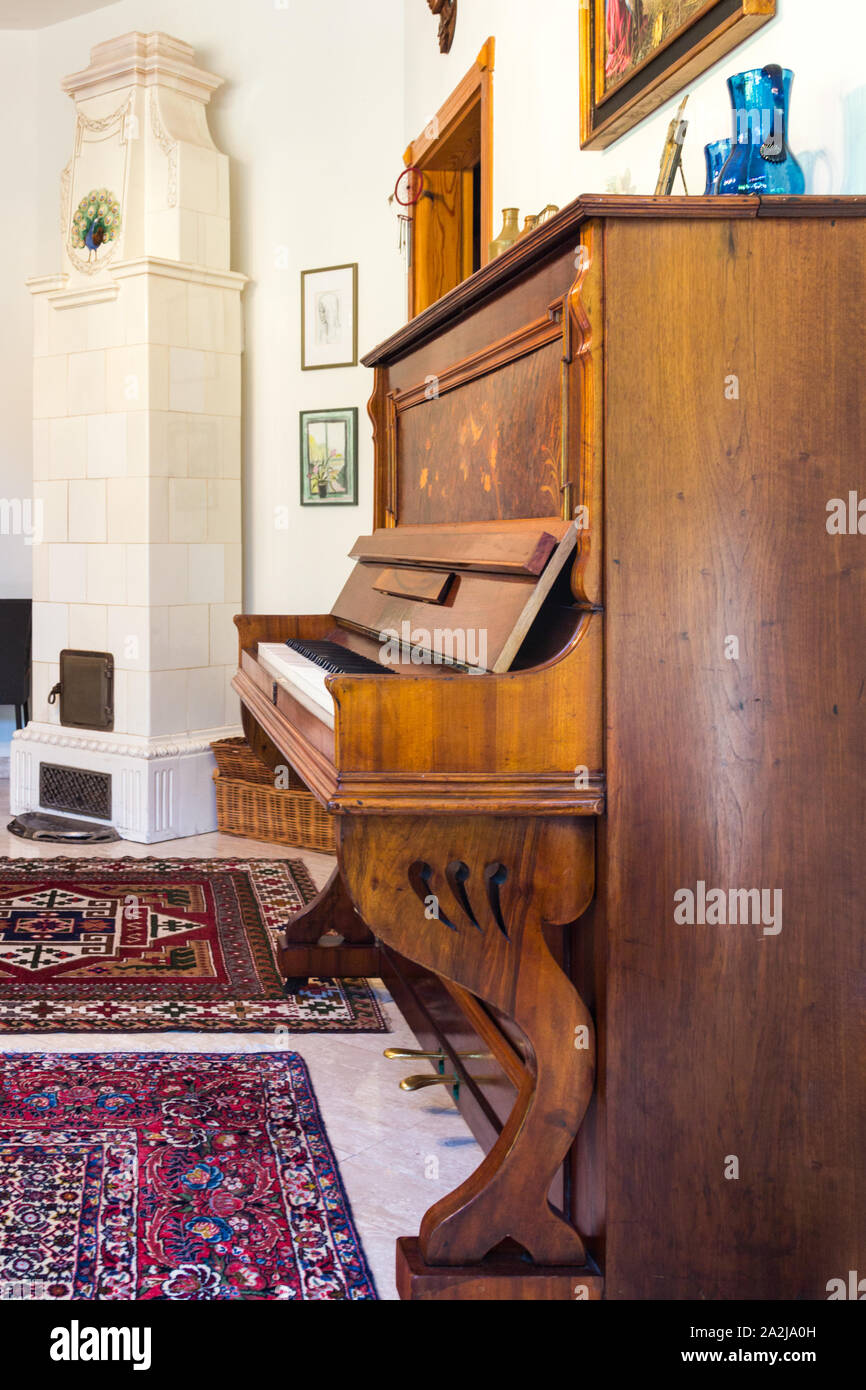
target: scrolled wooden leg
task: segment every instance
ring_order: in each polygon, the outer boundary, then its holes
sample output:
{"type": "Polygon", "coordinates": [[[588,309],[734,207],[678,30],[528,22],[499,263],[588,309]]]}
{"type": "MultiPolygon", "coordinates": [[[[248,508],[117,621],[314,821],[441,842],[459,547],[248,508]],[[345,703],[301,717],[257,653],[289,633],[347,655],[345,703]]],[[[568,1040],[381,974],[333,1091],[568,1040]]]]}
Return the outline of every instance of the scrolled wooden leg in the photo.
{"type": "Polygon", "coordinates": [[[594,1031],[591,1018],[579,997],[544,946],[549,961],[538,963],[537,989],[523,990],[531,999],[516,1000],[513,1016],[528,1040],[533,1052],[524,1082],[507,1123],[492,1150],[467,1181],[428,1211],[421,1225],[420,1246],[425,1259],[431,1263],[465,1264],[481,1259],[507,1236],[520,1243],[537,1264],[583,1265],[587,1253],[578,1231],[549,1205],[547,1193],[581,1123],[591,1096],[594,1077],[594,1031]],[[577,1051],[575,1040],[587,1044],[577,1051]],[[534,1005],[540,994],[542,1008],[534,1005]]]}
{"type": "Polygon", "coordinates": [[[538,1265],[583,1266],[586,1252],[579,1232],[547,1201],[550,1185],[571,1144],[589,1103],[594,1079],[594,1029],[587,1009],[546,945],[545,930],[577,919],[593,892],[594,824],[590,818],[557,819],[428,818],[343,821],[339,854],[354,898],[377,934],[403,954],[462,986],[515,1021],[527,1040],[526,1075],[513,1110],[496,1143],[470,1178],[428,1211],[422,1223],[419,1248],[425,1262],[460,1267],[480,1261],[507,1238],[517,1241],[538,1265]]]}

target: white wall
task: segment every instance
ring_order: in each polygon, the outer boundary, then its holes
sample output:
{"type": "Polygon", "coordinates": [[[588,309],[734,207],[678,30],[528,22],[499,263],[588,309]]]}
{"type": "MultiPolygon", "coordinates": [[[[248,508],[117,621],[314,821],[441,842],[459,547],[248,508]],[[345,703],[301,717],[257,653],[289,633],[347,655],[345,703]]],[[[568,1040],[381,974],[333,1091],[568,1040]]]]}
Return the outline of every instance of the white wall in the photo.
{"type": "Polygon", "coordinates": [[[246,0],[125,0],[38,33],[39,273],[48,273],[60,267],[56,214],[60,172],[70,156],[73,106],[60,90],[62,76],[87,65],[91,45],[130,30],[162,30],[194,45],[198,62],[227,81],[210,103],[209,118],[215,142],[231,159],[233,267],[252,277],[245,294],[244,435],[245,609],[266,612],[327,612],[351,567],[345,556],[358,534],[370,529],[372,514],[372,440],[366,409],[372,375],[364,368],[300,372],[300,270],[346,262],[359,262],[359,349],[363,353],[400,324],[403,304],[396,226],[387,202],[400,158],[403,117],[403,8],[401,0],[377,0],[374,17],[356,0],[246,0]],[[359,507],[301,508],[299,500],[299,411],[357,405],[360,430],[359,507]],[[274,525],[279,507],[288,507],[289,530],[274,525]]]}
{"type": "MultiPolygon", "coordinates": [[[[603,152],[579,150],[579,0],[460,0],[455,41],[449,56],[438,54],[435,22],[423,4],[410,0],[406,7],[405,53],[406,117],[404,145],[414,139],[471,65],[488,35],[496,37],[494,88],[494,234],[500,230],[499,209],[519,205],[522,217],[552,202],[562,206],[583,192],[601,192],[630,171],[630,192],[653,193],[667,127],[680,95],[603,152]]],[[[866,8],[862,0],[837,0],[818,8],[811,0],[777,0],[777,17],[691,85],[684,163],[690,193],[704,191],[703,144],[730,134],[731,119],[725,77],[772,61],[795,70],[790,137],[795,154],[823,154],[807,187],[807,192],[866,193],[866,8]]],[[[803,164],[809,174],[814,160],[806,158],[803,164]]]]}
{"type": "MultiPolygon", "coordinates": [[[[31,119],[36,56],[35,36],[27,32],[15,32],[0,37],[0,91],[5,108],[0,223],[0,305],[3,309],[0,348],[0,498],[24,500],[32,493],[32,347],[31,300],[23,280],[34,271],[37,258],[38,226],[33,212],[37,183],[35,122],[31,119]],[[13,127],[16,139],[8,138],[13,127]]],[[[0,598],[17,598],[30,596],[32,547],[24,544],[24,537],[0,534],[0,598]]]]}

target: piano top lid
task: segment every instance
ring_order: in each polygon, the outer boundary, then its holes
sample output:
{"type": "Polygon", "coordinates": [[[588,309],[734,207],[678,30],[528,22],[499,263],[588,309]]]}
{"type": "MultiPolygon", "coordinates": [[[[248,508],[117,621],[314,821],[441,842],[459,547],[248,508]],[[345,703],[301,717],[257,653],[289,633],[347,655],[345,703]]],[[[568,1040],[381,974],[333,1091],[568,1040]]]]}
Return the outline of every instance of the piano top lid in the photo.
{"type": "Polygon", "coordinates": [[[541,226],[516,242],[507,251],[458,285],[411,321],[362,357],[363,366],[374,367],[394,362],[488,298],[510,280],[516,280],[565,249],[577,245],[581,224],[591,219],[625,218],[632,219],[730,220],[734,219],[866,217],[866,196],[815,196],[793,197],[769,196],[680,196],[604,195],[583,194],[541,226]]]}

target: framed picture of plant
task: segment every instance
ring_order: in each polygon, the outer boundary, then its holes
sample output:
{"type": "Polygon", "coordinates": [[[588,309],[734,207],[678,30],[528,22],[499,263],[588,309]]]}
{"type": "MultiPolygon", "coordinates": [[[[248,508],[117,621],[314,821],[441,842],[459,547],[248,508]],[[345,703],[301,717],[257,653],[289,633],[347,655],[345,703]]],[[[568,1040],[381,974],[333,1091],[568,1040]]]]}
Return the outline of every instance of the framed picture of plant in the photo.
{"type": "Polygon", "coordinates": [[[602,149],[623,135],[775,16],[777,0],[580,0],[581,146],[588,149],[602,149]]]}
{"type": "Polygon", "coordinates": [[[358,408],[349,408],[300,412],[301,505],[357,505],[358,495],[357,439],[358,427],[358,408]]]}
{"type": "Polygon", "coordinates": [[[301,370],[311,370],[356,365],[358,360],[357,308],[358,294],[358,264],[347,264],[301,272],[301,370]]]}

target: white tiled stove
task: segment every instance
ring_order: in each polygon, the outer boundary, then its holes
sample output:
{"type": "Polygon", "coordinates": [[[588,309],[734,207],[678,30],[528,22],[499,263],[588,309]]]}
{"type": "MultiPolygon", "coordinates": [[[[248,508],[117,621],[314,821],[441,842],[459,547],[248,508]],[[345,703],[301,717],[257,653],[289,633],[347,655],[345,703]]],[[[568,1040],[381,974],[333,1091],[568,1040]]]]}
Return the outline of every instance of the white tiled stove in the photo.
{"type": "Polygon", "coordinates": [[[229,270],[229,160],[213,146],[205,106],[222,80],[197,67],[191,47],[165,35],[133,33],[94,47],[89,67],[63,82],[76,107],[74,150],[61,182],[62,271],[27,282],[34,298],[34,503],[38,524],[34,555],[33,719],[12,743],[11,796],[13,812],[38,809],[40,762],[111,773],[114,824],[123,838],[148,843],[209,831],[216,827],[210,742],[238,732],[239,704],[229,684],[237,662],[233,616],[241,607],[240,367],[242,347],[241,295],[247,278],[229,270]],[[115,665],[115,722],[112,734],[62,728],[47,695],[59,677],[59,652],[64,648],[112,652],[115,665]],[[72,220],[90,192],[107,191],[120,210],[120,229],[114,238],[91,250],[77,244],[72,220]]]}

